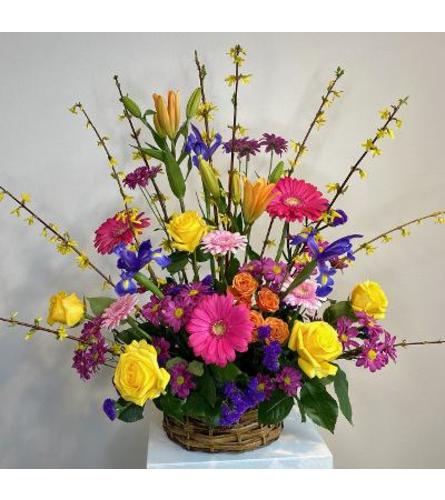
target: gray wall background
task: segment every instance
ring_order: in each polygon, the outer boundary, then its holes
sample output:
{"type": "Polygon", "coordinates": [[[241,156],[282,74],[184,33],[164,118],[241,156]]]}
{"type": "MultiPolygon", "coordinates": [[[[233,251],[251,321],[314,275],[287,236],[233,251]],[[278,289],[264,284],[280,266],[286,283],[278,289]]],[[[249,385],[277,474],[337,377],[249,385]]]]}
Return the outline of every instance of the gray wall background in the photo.
{"type": "MultiPolygon", "coordinates": [[[[127,125],[116,120],[120,110],[111,76],[119,73],[123,87],[144,107],[151,107],[151,92],[179,88],[186,97],[197,83],[192,51],[197,48],[208,68],[207,93],[220,109],[214,126],[227,135],[231,93],[222,80],[232,71],[225,50],[238,41],[249,50],[245,70],[254,74],[251,85],[240,90],[240,119],[253,137],[269,130],[300,141],[319,103],[319,97],[338,64],[347,70],[340,86],[346,93],[328,112],[328,125],[310,138],[310,151],[300,168],[300,175],[320,186],[342,179],[361,151],[360,145],[381,124],[377,111],[402,96],[410,94],[410,104],[400,113],[405,125],[394,140],[383,142],[383,156],[364,163],[370,177],[366,182],[354,179],[340,206],[350,214],[349,226],[335,236],[361,231],[366,237],[444,206],[443,136],[444,132],[443,66],[444,34],[2,34],[0,40],[1,81],[0,106],[1,182],[15,192],[28,191],[33,195],[32,206],[44,217],[68,230],[102,268],[114,273],[114,257],[96,258],[92,248],[92,231],[121,205],[102,152],[80,118],[70,114],[66,108],[81,99],[102,133],[111,136],[110,146],[123,169],[133,168],[127,146],[129,139],[127,125]]],[[[105,369],[92,383],[82,383],[70,367],[72,345],[41,335],[26,343],[22,329],[0,327],[0,466],[5,467],[144,467],[148,421],[135,424],[109,423],[99,410],[102,402],[112,391],[109,372],[105,369]]],[[[373,375],[347,364],[355,423],[354,427],[340,420],[334,437],[323,433],[334,455],[336,467],[445,467],[443,374],[444,347],[417,347],[400,352],[398,364],[373,375]]],[[[380,281],[391,301],[385,326],[402,339],[435,338],[442,336],[444,228],[426,222],[405,239],[399,237],[370,257],[363,255],[345,275],[338,275],[335,297],[346,297],[354,283],[369,278],[380,281]]],[[[62,257],[41,237],[38,225],[31,227],[9,215],[12,205],[5,200],[0,206],[0,236],[1,260],[0,315],[18,311],[23,318],[46,317],[47,298],[61,288],[92,296],[102,293],[94,273],[79,271],[70,256],[62,257]]],[[[266,171],[267,157],[252,163],[259,172],[266,171]]]]}

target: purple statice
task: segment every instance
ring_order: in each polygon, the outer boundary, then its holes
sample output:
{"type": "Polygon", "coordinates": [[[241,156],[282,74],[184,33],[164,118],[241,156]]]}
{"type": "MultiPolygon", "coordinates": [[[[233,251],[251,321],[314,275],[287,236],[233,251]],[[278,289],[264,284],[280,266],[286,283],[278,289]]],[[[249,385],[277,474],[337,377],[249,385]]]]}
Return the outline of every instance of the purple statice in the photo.
{"type": "Polygon", "coordinates": [[[264,341],[269,338],[271,331],[271,329],[270,325],[262,325],[257,328],[257,337],[259,341],[264,341]]]}
{"type": "Polygon", "coordinates": [[[170,358],[171,357],[169,351],[170,347],[170,343],[165,338],[153,336],[152,339],[152,344],[155,348],[157,352],[157,359],[159,366],[163,367],[170,358]]]}
{"type": "Polygon", "coordinates": [[[263,350],[263,354],[262,363],[266,369],[272,372],[278,372],[280,367],[279,363],[279,359],[281,352],[281,346],[279,341],[272,341],[264,346],[263,350]]]}
{"type": "Polygon", "coordinates": [[[388,364],[388,356],[386,352],[384,343],[371,340],[365,340],[361,348],[361,351],[357,359],[356,364],[357,368],[362,366],[368,369],[372,372],[379,370],[384,367],[388,364]]]}
{"type": "Polygon", "coordinates": [[[116,405],[115,407],[116,401],[110,398],[108,398],[104,400],[103,405],[102,407],[104,412],[111,421],[115,420],[117,416],[116,405]]]}
{"type": "Polygon", "coordinates": [[[266,280],[277,285],[281,285],[286,275],[286,264],[283,262],[277,262],[272,259],[267,257],[261,260],[262,266],[262,272],[265,280],[266,280]]]}
{"type": "Polygon", "coordinates": [[[244,157],[248,160],[250,160],[250,156],[256,156],[256,153],[260,153],[261,142],[255,139],[250,139],[247,137],[244,137],[233,140],[235,141],[230,140],[224,143],[223,144],[224,151],[231,154],[232,150],[236,153],[238,158],[240,159],[244,157]]]}
{"type": "Polygon", "coordinates": [[[178,397],[182,399],[186,399],[189,396],[190,392],[196,388],[196,384],[193,380],[193,376],[187,369],[187,364],[182,362],[173,365],[169,370],[170,376],[171,376],[170,383],[170,389],[173,395],[178,397]]]}
{"type": "Polygon", "coordinates": [[[263,374],[258,374],[250,379],[247,386],[246,395],[249,400],[252,407],[257,406],[261,402],[269,398],[275,388],[275,384],[272,379],[268,376],[263,374]]]}
{"type": "Polygon", "coordinates": [[[161,166],[150,167],[142,166],[137,168],[126,176],[123,181],[124,185],[130,189],[134,190],[137,186],[142,187],[146,187],[150,179],[154,179],[161,171],[161,166]]]}
{"type": "Polygon", "coordinates": [[[173,331],[177,333],[189,321],[190,314],[195,306],[194,301],[189,297],[178,296],[172,297],[167,296],[162,300],[161,311],[163,323],[167,326],[173,329],[173,331]]]}
{"type": "Polygon", "coordinates": [[[378,323],[377,323],[373,317],[364,312],[358,311],[355,313],[358,323],[362,330],[369,339],[378,340],[384,332],[383,327],[378,323]]]}
{"type": "Polygon", "coordinates": [[[356,340],[358,336],[359,332],[357,328],[353,326],[352,320],[345,316],[343,316],[338,319],[337,323],[337,327],[338,337],[343,346],[343,350],[359,347],[359,342],[356,340]]]}
{"type": "Polygon", "coordinates": [[[221,407],[221,413],[219,423],[222,426],[231,426],[237,423],[245,412],[251,408],[251,402],[244,392],[236,386],[235,382],[229,382],[224,385],[223,392],[225,399],[221,407]]]}
{"type": "Polygon", "coordinates": [[[272,133],[263,133],[262,138],[260,141],[260,146],[265,146],[265,152],[273,152],[280,156],[287,151],[287,147],[288,143],[286,139],[283,138],[272,133]]]}
{"type": "Polygon", "coordinates": [[[289,396],[293,397],[297,395],[298,390],[302,385],[302,377],[300,372],[296,369],[288,366],[283,368],[280,372],[275,378],[275,382],[280,389],[289,396]]]}
{"type": "Polygon", "coordinates": [[[161,311],[162,301],[158,297],[153,294],[150,298],[149,302],[145,304],[142,308],[141,312],[145,319],[155,326],[160,326],[161,316],[161,311]]]}
{"type": "Polygon", "coordinates": [[[72,367],[76,369],[82,379],[86,381],[90,379],[92,375],[96,374],[100,367],[105,363],[108,350],[108,346],[104,337],[101,332],[102,321],[101,317],[97,317],[85,323],[81,332],[79,339],[79,343],[74,352],[72,367]]]}
{"type": "Polygon", "coordinates": [[[345,224],[348,220],[348,216],[347,215],[344,211],[340,209],[336,209],[335,212],[338,214],[330,224],[330,225],[334,227],[345,224]]]}

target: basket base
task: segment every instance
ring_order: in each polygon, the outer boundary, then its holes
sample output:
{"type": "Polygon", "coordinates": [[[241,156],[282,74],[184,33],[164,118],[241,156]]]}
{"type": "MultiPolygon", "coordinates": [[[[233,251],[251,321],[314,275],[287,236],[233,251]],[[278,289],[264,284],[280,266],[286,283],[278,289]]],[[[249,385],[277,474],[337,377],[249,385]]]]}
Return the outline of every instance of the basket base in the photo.
{"type": "Polygon", "coordinates": [[[255,409],[245,413],[237,425],[229,427],[216,427],[212,429],[202,422],[189,418],[183,424],[165,414],[163,420],[163,427],[169,439],[189,451],[198,451],[210,453],[221,453],[219,452],[239,453],[250,451],[266,446],[270,444],[278,439],[283,429],[283,423],[272,425],[264,425],[258,422],[258,411],[255,409]]]}

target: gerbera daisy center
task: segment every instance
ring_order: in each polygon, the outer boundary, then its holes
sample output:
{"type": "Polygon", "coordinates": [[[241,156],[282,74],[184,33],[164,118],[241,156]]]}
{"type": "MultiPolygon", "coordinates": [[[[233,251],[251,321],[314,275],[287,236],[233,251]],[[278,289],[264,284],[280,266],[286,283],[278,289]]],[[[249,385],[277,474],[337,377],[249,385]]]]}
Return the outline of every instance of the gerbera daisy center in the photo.
{"type": "Polygon", "coordinates": [[[300,204],[301,202],[301,200],[295,197],[289,197],[285,200],[285,204],[289,206],[296,206],[300,204]]]}
{"type": "Polygon", "coordinates": [[[219,337],[220,336],[224,335],[226,331],[226,327],[224,322],[222,321],[218,321],[214,323],[212,327],[212,332],[214,335],[219,337]]]}

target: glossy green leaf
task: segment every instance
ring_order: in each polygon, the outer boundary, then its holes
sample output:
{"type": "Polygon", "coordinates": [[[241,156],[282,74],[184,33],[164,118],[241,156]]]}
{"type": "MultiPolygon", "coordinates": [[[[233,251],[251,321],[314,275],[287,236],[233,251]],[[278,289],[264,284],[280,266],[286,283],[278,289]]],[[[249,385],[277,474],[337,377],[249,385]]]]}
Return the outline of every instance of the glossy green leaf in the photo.
{"type": "Polygon", "coordinates": [[[270,425],[279,423],[285,419],[292,409],[294,405],[294,401],[293,398],[288,396],[280,390],[275,390],[269,400],[260,403],[258,410],[259,421],[264,424],[270,425]]]}
{"type": "Polygon", "coordinates": [[[318,425],[328,430],[333,433],[334,431],[338,415],[338,408],[337,403],[333,397],[327,392],[326,387],[314,379],[306,382],[303,386],[300,393],[300,402],[307,416],[313,420],[318,425]]]}
{"type": "Polygon", "coordinates": [[[167,267],[167,270],[172,274],[173,274],[182,270],[187,265],[188,261],[188,253],[186,252],[174,252],[169,256],[171,260],[171,264],[167,267]]]}
{"type": "Polygon", "coordinates": [[[86,300],[88,301],[91,310],[94,315],[97,316],[101,315],[104,311],[106,309],[114,302],[115,302],[115,299],[107,297],[92,297],[88,298],[87,296],[86,300]]]}
{"type": "Polygon", "coordinates": [[[334,387],[337,397],[340,409],[343,414],[348,421],[352,424],[352,410],[349,398],[348,389],[348,381],[345,372],[338,368],[337,373],[334,378],[334,387]]]}

